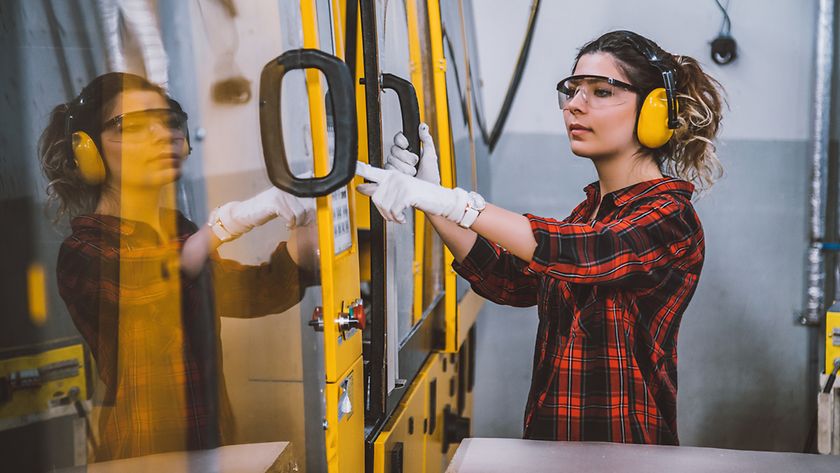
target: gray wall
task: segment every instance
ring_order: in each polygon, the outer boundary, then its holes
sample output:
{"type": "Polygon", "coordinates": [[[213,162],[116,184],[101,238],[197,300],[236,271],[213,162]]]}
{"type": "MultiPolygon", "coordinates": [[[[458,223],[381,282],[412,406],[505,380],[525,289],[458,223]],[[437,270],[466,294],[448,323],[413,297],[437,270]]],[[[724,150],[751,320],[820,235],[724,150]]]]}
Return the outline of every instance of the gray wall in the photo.
{"type": "MultiPolygon", "coordinates": [[[[732,31],[740,46],[738,61],[723,69],[708,59],[708,42],[716,35],[722,18],[713,1],[679,2],[656,1],[616,2],[593,0],[573,18],[560,2],[543,1],[529,64],[502,140],[490,158],[492,203],[517,211],[563,218],[584,198],[582,187],[598,178],[590,161],[571,155],[555,99],[554,83],[569,73],[577,47],[611,29],[632,29],[654,38],[668,50],[696,57],[726,87],[729,106],[717,148],[727,174],[705,197],[695,203],[706,233],[706,260],[698,291],[683,318],[679,339],[678,431],[683,445],[762,450],[800,451],[804,443],[815,393],[808,367],[808,330],[796,324],[794,314],[802,308],[806,243],[814,37],[817,2],[740,0],[731,2],[732,31]],[[781,98],[775,84],[796,84],[781,98]],[[660,18],[677,18],[664,25],[660,18]],[[692,18],[689,26],[679,18],[692,18]],[[648,15],[653,8],[661,14],[648,15]]],[[[537,320],[536,310],[497,306],[488,302],[477,322],[477,370],[473,436],[519,437],[522,433],[522,418],[529,382],[537,320]]],[[[484,100],[491,119],[497,114],[523,36],[530,0],[474,2],[484,100]]]]}

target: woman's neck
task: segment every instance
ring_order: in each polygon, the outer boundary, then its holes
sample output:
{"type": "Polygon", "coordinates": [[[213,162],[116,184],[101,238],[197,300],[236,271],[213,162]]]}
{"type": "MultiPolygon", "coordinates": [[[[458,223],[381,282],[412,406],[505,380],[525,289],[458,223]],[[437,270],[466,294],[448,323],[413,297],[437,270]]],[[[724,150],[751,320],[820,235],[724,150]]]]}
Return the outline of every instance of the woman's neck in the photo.
{"type": "Polygon", "coordinates": [[[602,158],[597,160],[593,160],[598,176],[601,196],[633,185],[638,183],[663,177],[659,167],[651,156],[637,156],[629,155],[627,156],[602,158]]]}
{"type": "Polygon", "coordinates": [[[106,187],[103,191],[96,209],[96,213],[115,216],[123,219],[140,222],[150,225],[163,238],[172,233],[161,220],[160,210],[162,202],[171,200],[174,204],[174,189],[170,190],[166,188],[126,188],[122,190],[112,187],[106,187]],[[172,199],[166,199],[171,195],[172,199]]]}

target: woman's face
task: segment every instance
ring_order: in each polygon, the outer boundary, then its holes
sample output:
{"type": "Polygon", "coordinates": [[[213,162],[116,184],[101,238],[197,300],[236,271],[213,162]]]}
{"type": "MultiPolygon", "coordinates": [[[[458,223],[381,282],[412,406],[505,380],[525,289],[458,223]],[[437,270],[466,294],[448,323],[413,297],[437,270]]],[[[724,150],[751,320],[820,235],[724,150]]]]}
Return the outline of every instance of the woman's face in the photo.
{"type": "Polygon", "coordinates": [[[182,161],[186,158],[188,151],[185,136],[166,125],[165,113],[157,112],[142,113],[148,110],[170,109],[168,101],[157,92],[145,90],[128,90],[118,95],[111,105],[112,109],[106,114],[103,123],[110,124],[102,130],[101,140],[104,157],[109,173],[109,184],[120,189],[136,188],[155,189],[175,181],[180,177],[182,161]]]}
{"type": "MultiPolygon", "coordinates": [[[[637,151],[639,146],[634,133],[637,97],[633,92],[623,91],[631,95],[632,100],[627,100],[622,103],[605,107],[593,108],[579,93],[567,103],[563,111],[564,120],[572,152],[576,155],[593,159],[593,160],[618,156],[637,151]]],[[[618,66],[614,57],[607,53],[593,53],[582,56],[575,67],[574,75],[592,75],[609,77],[626,83],[630,82],[618,66]]]]}

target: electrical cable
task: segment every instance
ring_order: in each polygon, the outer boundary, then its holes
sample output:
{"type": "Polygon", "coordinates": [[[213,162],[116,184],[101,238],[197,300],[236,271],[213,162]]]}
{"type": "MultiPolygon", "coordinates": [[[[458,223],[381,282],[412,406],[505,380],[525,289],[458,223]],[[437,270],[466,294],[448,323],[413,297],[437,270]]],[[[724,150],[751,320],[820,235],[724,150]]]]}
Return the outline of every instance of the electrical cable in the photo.
{"type": "Polygon", "coordinates": [[[722,24],[719,32],[717,36],[711,43],[711,57],[714,62],[719,65],[725,65],[730,63],[736,59],[737,55],[737,45],[735,40],[731,35],[731,19],[728,13],[729,2],[727,2],[725,7],[720,0],[715,0],[716,4],[723,14],[722,24]]]}
{"type": "Polygon", "coordinates": [[[826,384],[823,389],[822,393],[826,394],[830,393],[831,389],[832,389],[838,373],[840,370],[840,358],[834,360],[834,368],[832,372],[827,379],[826,384]]]}
{"type": "MultiPolygon", "coordinates": [[[[492,129],[489,132],[479,106],[476,106],[476,117],[483,141],[492,153],[501,136],[513,102],[521,81],[530,51],[541,0],[532,0],[531,9],[525,37],[521,46],[517,62],[506,92],[501,109],[492,129]]],[[[462,111],[466,120],[467,112],[466,97],[460,95],[461,88],[461,80],[458,74],[458,69],[453,65],[462,111]]],[[[455,58],[454,46],[445,30],[443,36],[451,57],[455,58]]],[[[474,87],[472,87],[472,98],[475,103],[477,98],[474,87]]]]}
{"type": "Polygon", "coordinates": [[[719,34],[721,36],[730,36],[731,26],[731,20],[728,14],[729,1],[725,7],[721,4],[720,0],[714,0],[724,16],[723,21],[719,34]]]}

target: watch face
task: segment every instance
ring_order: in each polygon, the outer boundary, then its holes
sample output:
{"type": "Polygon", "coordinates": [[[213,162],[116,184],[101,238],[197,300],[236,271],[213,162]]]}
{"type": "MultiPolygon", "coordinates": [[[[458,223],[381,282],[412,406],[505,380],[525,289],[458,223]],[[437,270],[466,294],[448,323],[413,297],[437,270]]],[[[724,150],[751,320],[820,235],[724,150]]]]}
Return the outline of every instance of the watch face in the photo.
{"type": "Polygon", "coordinates": [[[479,210],[479,211],[484,209],[486,205],[486,200],[479,194],[471,191],[470,195],[471,199],[470,200],[470,206],[474,209],[479,210]]]}

